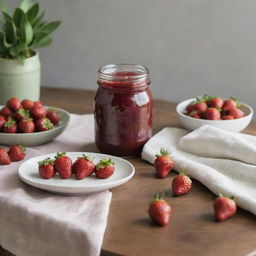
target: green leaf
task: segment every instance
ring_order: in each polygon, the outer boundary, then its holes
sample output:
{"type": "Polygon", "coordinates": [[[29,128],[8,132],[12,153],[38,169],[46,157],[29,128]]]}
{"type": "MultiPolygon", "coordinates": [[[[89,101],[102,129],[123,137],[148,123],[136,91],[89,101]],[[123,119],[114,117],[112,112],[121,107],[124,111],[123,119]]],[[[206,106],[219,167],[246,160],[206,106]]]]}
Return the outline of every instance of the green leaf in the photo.
{"type": "Polygon", "coordinates": [[[16,27],[13,21],[9,22],[11,21],[8,21],[5,23],[6,37],[8,41],[9,42],[10,42],[15,45],[17,41],[17,34],[16,27]]]}
{"type": "Polygon", "coordinates": [[[43,32],[50,34],[58,28],[61,22],[59,21],[53,21],[55,22],[51,22],[47,24],[40,28],[40,31],[43,32]]]}
{"type": "Polygon", "coordinates": [[[32,42],[33,38],[33,29],[31,25],[28,21],[25,15],[25,20],[23,25],[24,37],[25,41],[25,45],[27,46],[32,42]]]}
{"type": "Polygon", "coordinates": [[[33,4],[31,0],[23,0],[20,5],[19,7],[26,13],[31,7],[33,4]]]}
{"type": "Polygon", "coordinates": [[[2,13],[3,13],[4,20],[6,21],[10,21],[11,22],[12,21],[12,17],[7,13],[3,11],[2,13]]]}
{"type": "Polygon", "coordinates": [[[32,25],[33,23],[33,22],[36,18],[38,14],[39,10],[39,5],[38,3],[34,5],[28,10],[27,15],[28,20],[32,25]]]}
{"type": "Polygon", "coordinates": [[[0,3],[0,9],[1,11],[6,13],[9,14],[8,6],[7,5],[5,1],[3,0],[1,0],[0,3]]]}
{"type": "Polygon", "coordinates": [[[42,22],[42,18],[43,18],[45,14],[44,10],[32,23],[33,26],[40,24],[42,22]]]}
{"type": "Polygon", "coordinates": [[[3,34],[3,44],[6,49],[10,48],[11,46],[12,48],[12,44],[8,43],[6,38],[6,34],[3,34]]]}
{"type": "Polygon", "coordinates": [[[51,44],[52,43],[52,39],[51,38],[47,36],[47,37],[42,38],[41,40],[35,40],[33,43],[33,48],[45,47],[51,44]]]}
{"type": "Polygon", "coordinates": [[[25,18],[25,14],[23,10],[19,8],[16,8],[14,12],[13,18],[15,25],[19,28],[21,27],[24,22],[25,18]]]}

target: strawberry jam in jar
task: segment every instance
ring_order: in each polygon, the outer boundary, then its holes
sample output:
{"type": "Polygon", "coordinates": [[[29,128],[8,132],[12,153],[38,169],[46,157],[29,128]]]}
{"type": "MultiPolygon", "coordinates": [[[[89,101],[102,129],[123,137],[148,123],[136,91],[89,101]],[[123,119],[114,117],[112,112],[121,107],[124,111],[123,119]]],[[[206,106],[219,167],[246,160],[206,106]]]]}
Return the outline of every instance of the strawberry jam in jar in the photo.
{"type": "Polygon", "coordinates": [[[98,90],[95,99],[95,139],[97,147],[101,152],[118,156],[125,156],[123,157],[140,155],[143,146],[152,135],[152,96],[149,87],[150,83],[149,74],[149,70],[143,66],[130,64],[110,64],[99,69],[98,90]]]}

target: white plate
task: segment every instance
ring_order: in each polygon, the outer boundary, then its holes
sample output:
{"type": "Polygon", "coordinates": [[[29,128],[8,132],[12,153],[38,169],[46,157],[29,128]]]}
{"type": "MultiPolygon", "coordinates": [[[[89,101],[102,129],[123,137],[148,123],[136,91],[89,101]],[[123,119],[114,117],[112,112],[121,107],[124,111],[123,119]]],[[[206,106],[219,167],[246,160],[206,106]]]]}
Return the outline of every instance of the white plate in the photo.
{"type": "Polygon", "coordinates": [[[51,179],[44,179],[40,177],[38,169],[38,162],[48,157],[53,158],[57,154],[49,154],[36,157],[30,159],[21,164],[18,170],[19,177],[26,183],[32,186],[45,190],[57,193],[73,195],[71,194],[89,194],[113,188],[122,184],[126,182],[132,178],[135,172],[133,165],[127,161],[121,158],[104,154],[97,153],[83,152],[67,152],[66,154],[71,158],[73,162],[80,156],[83,154],[89,155],[90,157],[94,158],[94,163],[98,162],[104,158],[111,158],[115,165],[115,171],[113,175],[106,179],[100,179],[96,178],[94,174],[82,180],[77,180],[73,174],[71,179],[62,179],[57,175],[51,179]]]}

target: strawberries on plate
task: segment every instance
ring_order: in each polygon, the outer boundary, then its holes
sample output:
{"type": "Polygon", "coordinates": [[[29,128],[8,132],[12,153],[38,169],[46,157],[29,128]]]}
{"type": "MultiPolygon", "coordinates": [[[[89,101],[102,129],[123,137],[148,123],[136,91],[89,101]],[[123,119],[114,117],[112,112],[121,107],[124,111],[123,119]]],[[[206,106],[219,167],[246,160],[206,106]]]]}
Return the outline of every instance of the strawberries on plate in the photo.
{"type": "Polygon", "coordinates": [[[70,157],[66,155],[66,152],[58,152],[55,157],[55,161],[54,164],[55,169],[59,174],[61,178],[66,179],[71,177],[72,173],[72,161],[70,157]]]}
{"type": "Polygon", "coordinates": [[[79,180],[83,179],[88,176],[92,174],[95,170],[95,166],[91,158],[88,156],[84,154],[83,153],[82,157],[78,157],[76,161],[74,163],[72,168],[72,172],[75,174],[77,179],[79,180]]]}
{"type": "Polygon", "coordinates": [[[109,177],[114,174],[115,169],[114,162],[109,158],[104,158],[96,165],[95,172],[96,177],[101,179],[105,179],[109,177]]]}
{"type": "Polygon", "coordinates": [[[54,166],[54,160],[53,160],[49,158],[44,159],[46,160],[40,161],[38,162],[39,168],[39,173],[42,178],[46,179],[50,179],[54,177],[56,172],[54,166]]]}

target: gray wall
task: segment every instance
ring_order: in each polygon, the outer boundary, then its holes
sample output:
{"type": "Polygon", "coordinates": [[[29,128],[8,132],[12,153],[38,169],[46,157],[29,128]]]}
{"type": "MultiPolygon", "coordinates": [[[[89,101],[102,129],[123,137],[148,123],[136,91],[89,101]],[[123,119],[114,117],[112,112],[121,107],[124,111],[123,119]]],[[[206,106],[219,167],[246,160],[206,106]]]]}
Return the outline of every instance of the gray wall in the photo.
{"type": "MultiPolygon", "coordinates": [[[[256,0],[40,0],[41,4],[46,11],[49,19],[59,19],[63,22],[60,29],[55,33],[53,46],[40,50],[43,69],[42,76],[42,82],[45,86],[96,89],[97,69],[101,66],[108,63],[138,63],[146,66],[151,70],[152,90],[155,97],[177,102],[185,98],[207,93],[227,97],[231,95],[251,104],[255,109],[256,105],[254,98],[256,94],[255,82],[256,78],[256,0]]],[[[18,1],[8,0],[13,3],[18,1]]]]}

